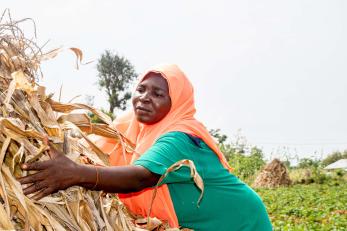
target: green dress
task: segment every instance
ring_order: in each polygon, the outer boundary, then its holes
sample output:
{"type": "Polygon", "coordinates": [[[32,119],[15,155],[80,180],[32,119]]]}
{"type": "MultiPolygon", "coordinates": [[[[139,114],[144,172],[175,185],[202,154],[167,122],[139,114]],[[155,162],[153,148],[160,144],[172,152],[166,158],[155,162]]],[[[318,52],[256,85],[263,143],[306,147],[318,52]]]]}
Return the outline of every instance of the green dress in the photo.
{"type": "Polygon", "coordinates": [[[197,204],[201,192],[194,183],[190,175],[190,169],[185,166],[174,172],[169,173],[161,184],[167,184],[169,189],[170,194],[180,226],[196,230],[226,230],[231,231],[235,230],[264,231],[273,230],[264,205],[259,196],[248,186],[232,174],[227,171],[221,164],[217,156],[201,139],[193,137],[183,132],[170,132],[161,136],[150,149],[145,152],[134,164],[142,166],[156,174],[163,175],[170,166],[183,159],[188,159],[193,161],[199,174],[203,180],[205,189],[201,202],[197,204]]]}

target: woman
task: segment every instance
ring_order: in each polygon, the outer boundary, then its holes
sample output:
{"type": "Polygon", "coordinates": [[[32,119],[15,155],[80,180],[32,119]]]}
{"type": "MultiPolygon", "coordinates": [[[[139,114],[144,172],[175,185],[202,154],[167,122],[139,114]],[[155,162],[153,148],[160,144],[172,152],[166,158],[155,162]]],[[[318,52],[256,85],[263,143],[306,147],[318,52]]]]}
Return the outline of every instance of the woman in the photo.
{"type": "MultiPolygon", "coordinates": [[[[118,119],[115,123],[116,128],[120,131],[129,139],[136,144],[135,152],[124,157],[118,149],[114,150],[110,156],[110,161],[117,167],[94,167],[76,164],[57,151],[51,148],[52,160],[22,165],[25,170],[39,170],[34,174],[20,179],[21,184],[32,184],[23,190],[25,194],[36,193],[34,198],[39,199],[56,191],[75,185],[83,186],[87,188],[119,193],[121,199],[133,213],[146,216],[151,205],[153,190],[159,179],[171,165],[183,159],[188,159],[193,161],[199,174],[202,178],[204,183],[204,193],[202,199],[198,202],[201,193],[191,177],[189,168],[183,167],[174,172],[169,173],[160,184],[152,208],[151,216],[168,221],[172,227],[184,227],[196,230],[272,230],[271,225],[263,203],[256,193],[236,177],[230,173],[230,168],[223,155],[203,125],[194,118],[195,110],[192,85],[181,70],[175,65],[164,65],[150,70],[141,77],[132,100],[134,110],[125,116],[118,119]]],[[[115,149],[113,141],[108,139],[103,139],[96,142],[105,152],[115,149]]]]}

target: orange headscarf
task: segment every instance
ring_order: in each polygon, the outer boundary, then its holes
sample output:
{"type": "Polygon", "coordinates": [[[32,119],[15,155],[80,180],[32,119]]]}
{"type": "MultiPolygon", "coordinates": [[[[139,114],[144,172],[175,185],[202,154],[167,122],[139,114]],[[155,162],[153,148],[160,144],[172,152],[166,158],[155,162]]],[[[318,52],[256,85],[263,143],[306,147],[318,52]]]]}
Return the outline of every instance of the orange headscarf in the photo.
{"type": "MultiPolygon", "coordinates": [[[[141,82],[146,75],[150,73],[159,73],[167,80],[171,99],[171,108],[168,114],[160,121],[152,125],[145,125],[137,121],[133,111],[129,112],[125,115],[118,118],[114,121],[115,127],[132,142],[136,144],[135,153],[127,154],[125,162],[121,150],[114,149],[114,141],[107,139],[100,140],[96,142],[98,146],[102,146],[104,152],[112,152],[110,155],[110,162],[114,165],[125,165],[130,164],[153,145],[160,136],[171,131],[181,131],[201,138],[216,154],[224,167],[231,170],[224,156],[203,124],[194,118],[195,111],[193,88],[191,83],[177,65],[161,65],[148,70],[145,74],[141,76],[139,82],[141,82]]],[[[178,223],[167,185],[163,185],[158,188],[157,194],[152,207],[151,217],[156,217],[163,220],[167,220],[171,227],[178,227],[178,223]]],[[[121,199],[132,212],[144,216],[148,216],[148,211],[153,193],[153,189],[147,189],[137,193],[120,195],[121,199]]]]}

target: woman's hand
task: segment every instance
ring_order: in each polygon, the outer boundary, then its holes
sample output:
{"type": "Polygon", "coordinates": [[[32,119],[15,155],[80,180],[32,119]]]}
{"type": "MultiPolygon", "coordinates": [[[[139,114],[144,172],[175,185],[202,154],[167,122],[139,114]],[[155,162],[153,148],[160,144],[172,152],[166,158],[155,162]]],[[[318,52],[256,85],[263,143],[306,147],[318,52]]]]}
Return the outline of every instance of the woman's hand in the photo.
{"type": "Polygon", "coordinates": [[[25,195],[31,194],[35,193],[32,198],[38,200],[59,190],[63,190],[71,186],[75,185],[78,181],[77,179],[78,175],[78,165],[72,161],[63,154],[57,150],[50,146],[50,155],[52,159],[47,161],[30,163],[26,163],[22,165],[22,169],[27,170],[34,170],[39,172],[18,179],[21,184],[30,184],[23,191],[25,195]]]}

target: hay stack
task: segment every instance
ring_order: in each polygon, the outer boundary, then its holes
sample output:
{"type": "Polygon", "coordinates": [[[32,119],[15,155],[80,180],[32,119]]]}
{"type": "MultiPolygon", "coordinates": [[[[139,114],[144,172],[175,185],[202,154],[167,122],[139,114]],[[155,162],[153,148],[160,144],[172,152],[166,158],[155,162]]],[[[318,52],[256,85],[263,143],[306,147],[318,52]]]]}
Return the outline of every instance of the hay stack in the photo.
{"type": "MultiPolygon", "coordinates": [[[[27,175],[26,171],[21,170],[20,165],[25,162],[48,160],[47,148],[43,142],[43,137],[48,135],[50,142],[74,161],[89,164],[108,165],[108,157],[88,139],[87,134],[95,134],[116,139],[124,147],[123,151],[132,151],[132,145],[116,130],[110,126],[112,122],[110,118],[100,111],[83,104],[64,104],[54,101],[50,95],[46,95],[44,87],[39,85],[37,80],[41,74],[40,69],[40,62],[56,56],[57,50],[45,53],[33,41],[26,38],[19,26],[20,21],[13,21],[6,10],[0,19],[0,169],[0,230],[7,230],[123,230],[137,230],[136,224],[115,195],[86,190],[80,187],[73,187],[44,198],[39,201],[35,201],[24,195],[21,186],[15,178],[27,175]],[[86,114],[71,114],[76,108],[93,112],[106,124],[92,124],[86,114]],[[80,142],[72,133],[84,138],[84,142],[80,142]]],[[[78,49],[72,48],[80,60],[82,54],[78,49]]]]}
{"type": "Polygon", "coordinates": [[[264,167],[264,168],[257,177],[254,182],[252,186],[252,187],[257,188],[262,187],[271,188],[281,186],[287,186],[291,184],[291,181],[288,174],[287,170],[285,166],[280,160],[276,159],[273,160],[273,161],[264,167]]]}

